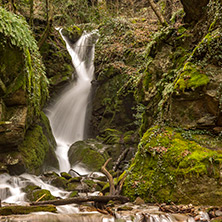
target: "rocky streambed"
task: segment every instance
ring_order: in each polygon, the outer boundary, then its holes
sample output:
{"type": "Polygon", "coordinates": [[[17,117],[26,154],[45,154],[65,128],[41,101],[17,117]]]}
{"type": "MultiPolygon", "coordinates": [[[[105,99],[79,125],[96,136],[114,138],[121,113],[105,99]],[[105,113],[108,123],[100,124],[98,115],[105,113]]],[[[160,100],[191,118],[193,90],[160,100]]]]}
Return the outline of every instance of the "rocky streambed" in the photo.
{"type": "MultiPolygon", "coordinates": [[[[4,181],[4,186],[0,187],[0,193],[2,201],[2,205],[0,208],[0,221],[4,222],[39,221],[96,221],[107,222],[111,221],[126,222],[134,222],[153,221],[157,222],[198,221],[222,221],[222,207],[208,206],[178,205],[171,203],[170,205],[164,204],[148,204],[138,197],[134,202],[130,202],[126,197],[117,195],[109,196],[109,184],[106,177],[100,173],[92,173],[81,175],[72,169],[69,173],[64,173],[48,172],[43,175],[38,177],[25,174],[18,177],[12,177],[6,174],[1,174],[1,181],[4,181]]],[[[116,182],[114,187],[118,186],[118,182],[116,182]]]]}

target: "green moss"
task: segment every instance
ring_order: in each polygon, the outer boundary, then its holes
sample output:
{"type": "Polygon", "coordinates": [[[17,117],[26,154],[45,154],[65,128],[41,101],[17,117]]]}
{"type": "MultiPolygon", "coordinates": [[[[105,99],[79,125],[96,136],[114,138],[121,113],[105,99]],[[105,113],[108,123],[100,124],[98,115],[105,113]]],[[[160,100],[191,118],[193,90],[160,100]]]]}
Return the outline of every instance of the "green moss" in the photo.
{"type": "Polygon", "coordinates": [[[152,39],[147,46],[146,51],[146,56],[148,59],[148,56],[154,57],[158,50],[162,45],[163,44],[163,40],[165,40],[172,34],[173,30],[173,29],[168,26],[169,27],[163,27],[162,29],[155,33],[154,34],[152,37],[152,39]]]}
{"type": "Polygon", "coordinates": [[[88,185],[90,189],[91,189],[96,186],[96,182],[92,181],[94,180],[88,180],[86,179],[82,181],[84,182],[84,183],[88,185]]]}
{"type": "Polygon", "coordinates": [[[58,177],[56,178],[51,181],[51,184],[55,186],[60,188],[64,188],[64,190],[67,186],[67,182],[68,183],[67,179],[63,177],[58,177]]]}
{"type": "Polygon", "coordinates": [[[79,38],[82,34],[83,32],[80,28],[75,25],[67,27],[62,30],[63,35],[67,36],[74,44],[79,38]]]}
{"type": "Polygon", "coordinates": [[[75,197],[79,196],[78,195],[78,191],[74,191],[70,193],[72,194],[69,195],[70,198],[75,197]]]}
{"type": "Polygon", "coordinates": [[[120,143],[120,139],[122,134],[123,133],[118,130],[114,129],[107,128],[109,129],[105,129],[103,133],[104,134],[102,134],[96,138],[98,138],[98,139],[103,141],[104,143],[109,144],[113,144],[120,143]]]}
{"type": "Polygon", "coordinates": [[[23,141],[21,145],[20,143],[19,150],[22,156],[22,158],[28,172],[39,172],[40,168],[45,160],[46,154],[48,152],[49,148],[49,144],[46,137],[43,133],[42,129],[40,126],[36,126],[32,129],[29,129],[26,134],[24,141],[23,141]]]}
{"type": "MultiPolygon", "coordinates": [[[[128,170],[128,176],[126,179],[124,186],[124,194],[131,198],[132,201],[138,196],[139,196],[148,202],[163,202],[178,201],[175,196],[177,195],[177,186],[184,186],[178,183],[180,177],[182,181],[184,179],[195,178],[196,182],[196,187],[197,191],[199,186],[203,183],[200,181],[203,176],[214,178],[215,181],[219,180],[220,165],[222,162],[222,155],[220,152],[214,151],[198,144],[197,142],[184,139],[181,133],[172,128],[156,126],[147,131],[144,135],[138,147],[138,150],[135,157],[128,170]]],[[[196,200],[202,203],[207,201],[203,198],[196,200]]],[[[212,191],[210,189],[205,191],[207,194],[212,191]]],[[[186,202],[187,198],[185,198],[180,202],[186,202]]]]}
{"type": "Polygon", "coordinates": [[[68,183],[66,189],[68,191],[75,191],[77,187],[79,184],[80,183],[74,182],[70,183],[68,183]]]}
{"type": "Polygon", "coordinates": [[[71,164],[74,165],[79,163],[83,163],[87,168],[93,171],[100,171],[101,167],[105,162],[108,157],[107,153],[103,150],[101,150],[101,147],[97,145],[90,140],[88,141],[79,141],[73,144],[70,149],[69,152],[69,159],[71,164]]]}
{"type": "Polygon", "coordinates": [[[69,174],[65,172],[63,172],[62,171],[61,176],[68,180],[72,178],[73,177],[69,174]]]}
{"type": "Polygon", "coordinates": [[[53,205],[46,205],[42,206],[11,206],[1,207],[0,210],[0,215],[5,215],[22,214],[28,214],[34,212],[41,212],[39,211],[48,212],[55,212],[57,211],[55,206],[53,205]]]}
{"type": "Polygon", "coordinates": [[[189,62],[187,63],[186,63],[181,74],[180,73],[180,77],[177,81],[175,85],[175,89],[178,89],[183,91],[186,89],[190,89],[190,88],[194,89],[201,86],[207,85],[207,84],[210,80],[208,76],[199,69],[193,64],[189,62]]]}
{"type": "Polygon", "coordinates": [[[29,200],[34,201],[35,201],[42,197],[44,194],[44,197],[40,200],[43,201],[50,200],[54,200],[57,198],[53,196],[50,191],[43,189],[39,190],[37,190],[33,191],[32,197],[34,198],[29,200]]]}
{"type": "Polygon", "coordinates": [[[213,222],[222,222],[222,218],[220,218],[216,219],[218,218],[214,218],[210,220],[213,222]]]}
{"type": "Polygon", "coordinates": [[[81,181],[81,177],[74,177],[70,179],[69,178],[68,183],[76,182],[80,182],[81,181]]]}

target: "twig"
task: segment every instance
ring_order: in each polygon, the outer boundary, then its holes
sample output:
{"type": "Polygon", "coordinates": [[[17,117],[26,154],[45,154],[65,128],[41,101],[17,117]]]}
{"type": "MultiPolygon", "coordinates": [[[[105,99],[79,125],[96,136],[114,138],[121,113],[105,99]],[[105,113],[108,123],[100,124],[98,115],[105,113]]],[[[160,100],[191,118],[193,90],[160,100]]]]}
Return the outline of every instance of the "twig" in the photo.
{"type": "Polygon", "coordinates": [[[43,194],[37,201],[36,199],[36,204],[38,202],[46,196],[46,194],[43,194]]]}

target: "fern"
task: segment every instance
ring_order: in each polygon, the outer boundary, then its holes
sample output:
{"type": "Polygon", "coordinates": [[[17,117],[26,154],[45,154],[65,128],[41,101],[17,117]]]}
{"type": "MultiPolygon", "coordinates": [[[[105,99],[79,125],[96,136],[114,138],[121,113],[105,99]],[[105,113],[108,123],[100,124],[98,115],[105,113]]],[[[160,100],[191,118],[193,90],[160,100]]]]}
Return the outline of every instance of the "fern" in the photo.
{"type": "Polygon", "coordinates": [[[48,97],[48,80],[45,74],[45,68],[42,62],[41,56],[38,49],[37,43],[27,23],[23,17],[14,14],[8,11],[1,7],[0,8],[0,32],[8,39],[12,46],[17,47],[22,50],[25,58],[25,68],[26,76],[25,87],[26,91],[29,96],[29,101],[30,105],[34,107],[35,114],[37,115],[40,113],[41,107],[44,103],[48,97]]]}

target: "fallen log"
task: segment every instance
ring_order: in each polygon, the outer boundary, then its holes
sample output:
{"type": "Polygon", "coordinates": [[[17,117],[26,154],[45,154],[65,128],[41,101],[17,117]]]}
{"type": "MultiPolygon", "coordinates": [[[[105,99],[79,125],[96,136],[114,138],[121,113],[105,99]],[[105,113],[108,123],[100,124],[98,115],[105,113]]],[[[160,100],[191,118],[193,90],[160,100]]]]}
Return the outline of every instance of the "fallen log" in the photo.
{"type": "Polygon", "coordinates": [[[55,206],[53,205],[40,205],[36,206],[9,206],[1,207],[0,210],[0,215],[4,215],[21,214],[28,214],[34,212],[38,212],[42,211],[47,212],[55,212],[57,211],[55,206]]]}
{"type": "Polygon", "coordinates": [[[88,202],[92,201],[97,203],[101,203],[105,204],[112,200],[113,201],[121,201],[119,202],[124,203],[129,202],[129,199],[127,197],[123,196],[87,196],[85,197],[77,197],[64,199],[52,200],[45,201],[33,202],[29,204],[32,205],[46,205],[44,204],[61,205],[72,204],[74,203],[79,204],[84,202],[88,202]]]}

